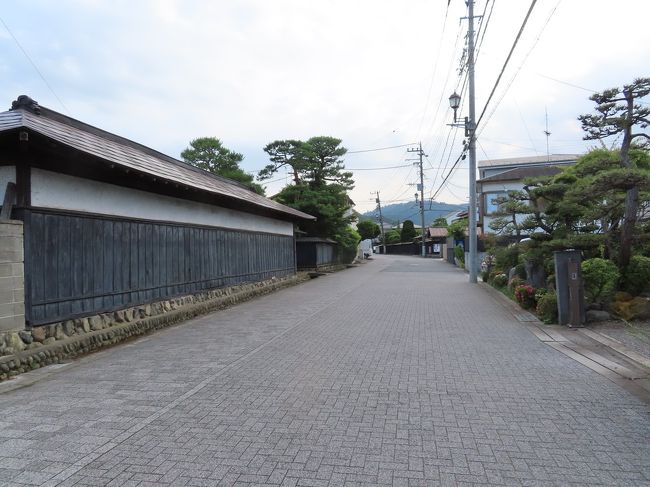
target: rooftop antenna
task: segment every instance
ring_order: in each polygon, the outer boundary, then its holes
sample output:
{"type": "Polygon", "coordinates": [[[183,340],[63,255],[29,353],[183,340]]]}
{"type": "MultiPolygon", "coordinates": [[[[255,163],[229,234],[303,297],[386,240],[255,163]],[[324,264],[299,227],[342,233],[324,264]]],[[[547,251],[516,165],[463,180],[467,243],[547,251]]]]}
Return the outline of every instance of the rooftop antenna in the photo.
{"type": "Polygon", "coordinates": [[[544,133],[546,136],[547,161],[547,163],[550,163],[549,140],[549,136],[550,138],[551,132],[549,131],[548,122],[548,116],[547,109],[545,106],[545,128],[544,133]]]}

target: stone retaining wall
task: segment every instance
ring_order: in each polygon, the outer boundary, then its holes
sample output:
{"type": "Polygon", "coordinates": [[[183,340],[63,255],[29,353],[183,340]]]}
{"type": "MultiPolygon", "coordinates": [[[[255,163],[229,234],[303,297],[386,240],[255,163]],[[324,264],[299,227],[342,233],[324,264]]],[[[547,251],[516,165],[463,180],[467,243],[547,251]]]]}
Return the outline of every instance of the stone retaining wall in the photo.
{"type": "Polygon", "coordinates": [[[309,279],[307,274],[301,273],[295,276],[230,287],[138,306],[112,312],[45,325],[28,330],[0,333],[0,381],[24,372],[113,345],[130,338],[148,333],[214,310],[223,308],[309,279]]]}

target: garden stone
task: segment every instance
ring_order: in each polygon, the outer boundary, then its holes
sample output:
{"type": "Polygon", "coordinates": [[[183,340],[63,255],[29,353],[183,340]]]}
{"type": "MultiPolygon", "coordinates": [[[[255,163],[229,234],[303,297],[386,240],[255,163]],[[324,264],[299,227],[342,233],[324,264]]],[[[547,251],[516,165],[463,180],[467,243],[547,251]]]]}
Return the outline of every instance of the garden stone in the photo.
{"type": "Polygon", "coordinates": [[[48,337],[50,338],[46,338],[43,342],[43,345],[48,345],[53,343],[57,340],[56,339],[55,337],[48,337]]]}
{"type": "Polygon", "coordinates": [[[75,328],[74,321],[70,320],[66,320],[62,325],[64,333],[69,336],[74,335],[75,331],[75,328]]]}
{"type": "Polygon", "coordinates": [[[100,316],[91,316],[88,321],[89,321],[90,329],[94,331],[102,330],[103,326],[102,320],[100,316]]]}
{"type": "Polygon", "coordinates": [[[23,342],[28,345],[32,343],[34,339],[31,333],[27,331],[21,331],[18,333],[23,342]]]}
{"type": "Polygon", "coordinates": [[[42,342],[46,339],[47,335],[47,333],[45,327],[36,327],[31,330],[31,333],[34,340],[38,342],[42,342]]]}
{"type": "Polygon", "coordinates": [[[599,303],[591,303],[586,305],[586,310],[602,310],[602,305],[599,303]]]}
{"type": "Polygon", "coordinates": [[[67,337],[64,333],[63,328],[61,324],[57,324],[54,329],[54,338],[57,340],[61,340],[67,337]]]}
{"type": "Polygon", "coordinates": [[[586,310],[586,322],[594,322],[607,321],[611,319],[611,315],[606,311],[594,309],[586,310]]]}
{"type": "Polygon", "coordinates": [[[91,328],[90,329],[90,324],[88,318],[84,318],[81,320],[82,328],[86,334],[87,333],[90,332],[91,328]]]}
{"type": "Polygon", "coordinates": [[[21,338],[18,333],[9,333],[6,337],[7,348],[11,348],[15,351],[21,351],[25,349],[25,344],[21,338]]]}

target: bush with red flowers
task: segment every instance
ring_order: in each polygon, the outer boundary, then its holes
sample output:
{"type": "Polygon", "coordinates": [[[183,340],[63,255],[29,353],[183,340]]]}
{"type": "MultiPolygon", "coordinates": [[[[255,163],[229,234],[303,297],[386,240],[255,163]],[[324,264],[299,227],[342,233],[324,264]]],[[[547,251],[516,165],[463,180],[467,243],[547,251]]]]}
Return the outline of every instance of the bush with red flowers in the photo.
{"type": "Polygon", "coordinates": [[[535,295],[536,291],[534,287],[528,284],[517,285],[514,292],[515,298],[520,305],[525,309],[530,309],[535,307],[536,303],[535,295]]]}

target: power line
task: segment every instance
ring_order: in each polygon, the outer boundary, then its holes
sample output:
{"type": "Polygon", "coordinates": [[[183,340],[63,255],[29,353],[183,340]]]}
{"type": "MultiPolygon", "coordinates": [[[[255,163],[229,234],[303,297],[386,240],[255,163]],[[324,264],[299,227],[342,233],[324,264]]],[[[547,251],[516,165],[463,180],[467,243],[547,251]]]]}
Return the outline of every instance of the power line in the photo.
{"type": "Polygon", "coordinates": [[[521,36],[534,7],[538,0],[532,0],[531,4],[526,15],[512,46],[495,83],[487,100],[476,125],[478,127],[497,88],[504,72],[515,49],[521,36]]]}
{"type": "Polygon", "coordinates": [[[438,43],[438,49],[436,55],[433,72],[432,73],[427,94],[426,100],[424,105],[424,109],[420,123],[417,133],[419,137],[428,109],[430,99],[434,80],[438,69],[439,64],[439,60],[442,47],[442,41],[444,37],[449,9],[450,2],[448,2],[445,12],[443,23],[443,28],[441,32],[440,39],[438,43]]]}
{"type": "MultiPolygon", "coordinates": [[[[495,112],[512,85],[532,51],[533,51],[540,39],[544,31],[558,7],[561,1],[562,0],[558,0],[558,1],[548,16],[538,35],[530,48],[527,52],[522,61],[510,80],[505,90],[504,90],[496,104],[491,111],[483,127],[484,127],[485,127],[495,112]]],[[[482,127],[480,133],[482,133],[483,129],[482,127]]]]}
{"type": "Polygon", "coordinates": [[[351,151],[347,151],[345,155],[350,154],[360,153],[371,152],[387,150],[397,148],[407,147],[416,144],[415,142],[411,143],[399,145],[385,147],[369,149],[351,151]]]}
{"type": "Polygon", "coordinates": [[[412,166],[412,164],[406,164],[402,165],[399,165],[382,167],[366,168],[345,168],[345,170],[356,171],[368,171],[383,170],[400,168],[412,166]]]}
{"type": "Polygon", "coordinates": [[[18,47],[27,59],[38,74],[47,87],[63,108],[66,113],[69,115],[71,114],[65,105],[58,96],[52,87],[48,82],[44,76],[35,63],[10,29],[2,17],[0,17],[0,21],[3,25],[14,41],[18,47]]]}

